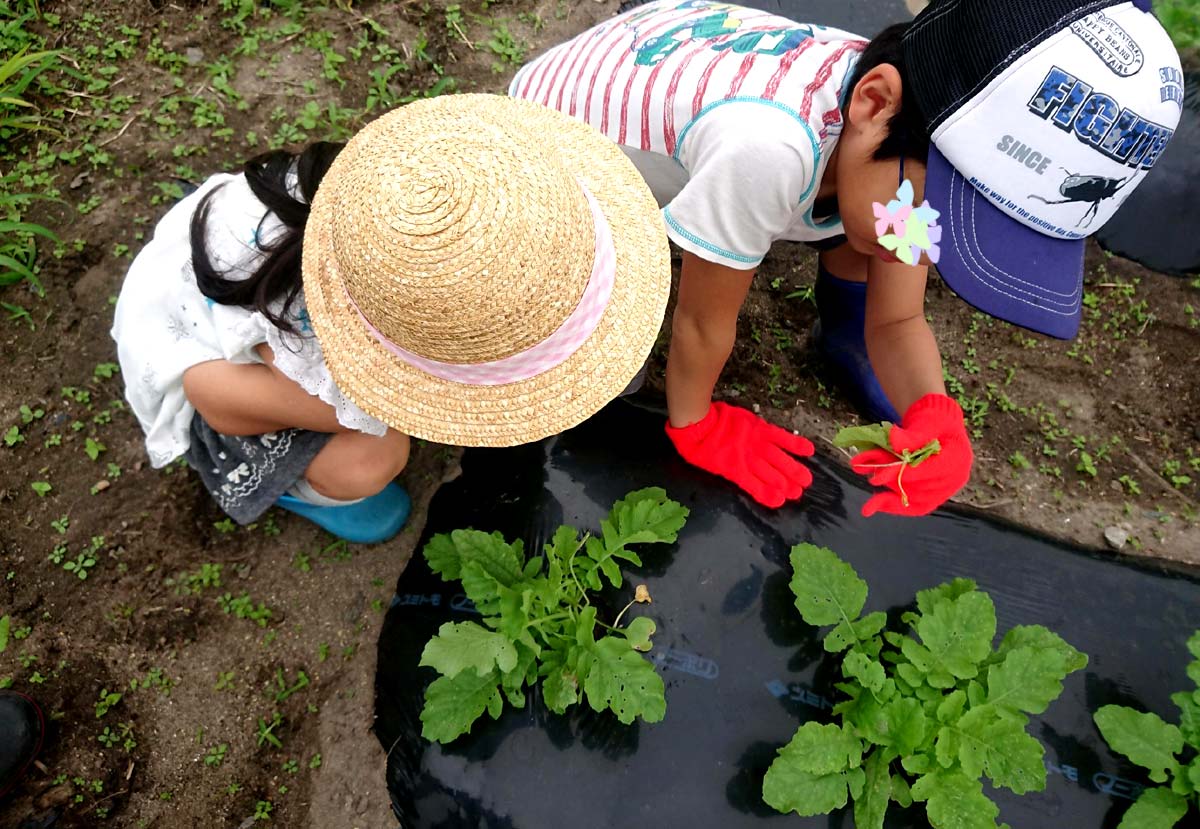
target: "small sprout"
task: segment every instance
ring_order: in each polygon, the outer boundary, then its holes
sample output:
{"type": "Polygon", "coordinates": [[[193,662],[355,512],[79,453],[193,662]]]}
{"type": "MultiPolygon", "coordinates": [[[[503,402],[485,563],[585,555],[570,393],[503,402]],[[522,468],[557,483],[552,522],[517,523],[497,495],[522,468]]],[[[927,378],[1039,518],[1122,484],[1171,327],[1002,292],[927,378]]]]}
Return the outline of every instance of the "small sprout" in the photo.
{"type": "Polygon", "coordinates": [[[105,688],[100,692],[98,700],[95,706],[95,713],[96,719],[101,719],[108,713],[110,709],[122,700],[123,695],[118,693],[111,693],[105,688]]]}
{"type": "Polygon", "coordinates": [[[107,450],[104,444],[89,437],[86,439],[84,451],[92,461],[96,461],[101,454],[107,450]]]}
{"type": "Polygon", "coordinates": [[[227,753],[228,745],[224,743],[210,747],[207,752],[204,759],[205,765],[211,767],[219,767],[223,762],[227,753]]]}
{"type": "Polygon", "coordinates": [[[40,497],[44,497],[51,492],[53,488],[50,483],[41,481],[31,483],[31,489],[40,497]]]}

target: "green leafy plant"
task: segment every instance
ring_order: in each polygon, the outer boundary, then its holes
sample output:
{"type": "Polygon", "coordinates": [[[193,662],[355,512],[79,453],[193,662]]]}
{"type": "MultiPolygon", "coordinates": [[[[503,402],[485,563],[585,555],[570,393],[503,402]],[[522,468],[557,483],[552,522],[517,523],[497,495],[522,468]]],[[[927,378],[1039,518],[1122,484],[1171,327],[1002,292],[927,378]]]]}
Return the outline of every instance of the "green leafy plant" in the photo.
{"type": "Polygon", "coordinates": [[[1171,698],[1181,712],[1179,726],[1168,723],[1155,714],[1117,705],[1103,706],[1094,715],[1095,723],[1109,746],[1135,764],[1149,770],[1149,780],[1160,785],[1146,788],[1125,814],[1117,829],[1170,829],[1184,817],[1191,805],[1200,811],[1200,631],[1196,631],[1187,642],[1187,648],[1194,659],[1187,667],[1187,674],[1196,686],[1194,690],[1177,692],[1171,698]]]}
{"type": "Polygon", "coordinates": [[[907,469],[916,467],[941,451],[940,442],[935,439],[916,451],[904,450],[898,453],[893,449],[889,441],[890,434],[893,424],[887,422],[883,423],[844,428],[834,438],[834,445],[840,448],[863,452],[873,449],[882,449],[893,457],[894,461],[881,464],[861,464],[865,468],[875,468],[900,467],[897,476],[897,484],[903,505],[908,507],[909,503],[907,494],[903,486],[903,474],[907,469]]]}
{"type": "Polygon", "coordinates": [[[636,617],[622,628],[621,619],[632,604],[651,600],[643,585],[610,625],[600,621],[590,593],[601,591],[606,580],[615,589],[625,584],[617,560],[641,567],[641,559],[628,545],[674,542],[689,512],[656,487],[633,492],[615,504],[596,537],[568,526],[559,527],[541,555],[526,559],[521,542],[507,543],[500,535],[465,529],[433,537],[423,552],[433,571],[448,580],[459,580],[484,622],[445,623],[425,647],[420,663],[442,674],[426,689],[422,733],[427,739],[447,743],[468,731],[485,710],[496,719],[507,701],[515,707],[525,706],[524,687],[539,684],[549,710],[562,714],[583,696],[594,711],[611,710],[622,723],[661,721],[665,713],[664,683],[653,667],[641,654],[650,650],[655,624],[650,618],[636,617]]]}
{"type": "Polygon", "coordinates": [[[981,776],[1018,794],[1044,789],[1046,777],[1042,745],[1026,732],[1029,714],[1040,714],[1061,694],[1063,678],[1087,665],[1086,657],[1043,626],[1012,627],[995,651],[996,617],[993,601],[970,580],[960,579],[916,594],[917,611],[901,615],[909,634],[886,631],[887,616],[881,611],[862,616],[869,588],[853,569],[828,549],[802,544],[791,549],[794,574],[791,585],[800,614],[810,625],[834,627],[824,638],[824,650],[841,656],[844,681],[836,687],[847,697],[832,709],[839,723],[804,723],[769,768],[763,784],[763,799],[776,810],[809,816],[841,809],[852,798],[856,829],[881,829],[890,802],[903,807],[922,801],[934,829],[993,829],[999,810],[982,791],[981,776]]]}

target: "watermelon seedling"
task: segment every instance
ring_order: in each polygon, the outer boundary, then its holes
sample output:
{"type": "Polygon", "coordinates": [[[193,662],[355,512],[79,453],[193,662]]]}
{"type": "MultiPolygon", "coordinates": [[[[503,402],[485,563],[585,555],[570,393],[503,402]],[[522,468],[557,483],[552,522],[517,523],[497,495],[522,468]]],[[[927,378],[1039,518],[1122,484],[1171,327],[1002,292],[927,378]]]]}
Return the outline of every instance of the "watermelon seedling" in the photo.
{"type": "Polygon", "coordinates": [[[421,716],[423,737],[445,744],[466,733],[485,711],[498,719],[506,702],[519,709],[526,704],[524,688],[538,686],[549,710],[561,714],[584,698],[594,711],[612,711],[622,723],[662,721],[666,707],[663,681],[643,654],[651,649],[655,622],[638,615],[622,627],[621,618],[634,603],[650,603],[650,593],[640,584],[628,604],[609,624],[601,619],[592,597],[606,585],[624,587],[618,559],[640,567],[642,561],[629,545],[674,542],[689,513],[658,487],[633,492],[615,504],[596,537],[565,525],[558,529],[539,557],[526,558],[521,541],[509,543],[499,534],[464,529],[433,537],[423,551],[432,570],[447,580],[460,581],[467,596],[483,617],[482,622],[445,623],[426,645],[420,663],[441,674],[427,687],[421,716]]]}

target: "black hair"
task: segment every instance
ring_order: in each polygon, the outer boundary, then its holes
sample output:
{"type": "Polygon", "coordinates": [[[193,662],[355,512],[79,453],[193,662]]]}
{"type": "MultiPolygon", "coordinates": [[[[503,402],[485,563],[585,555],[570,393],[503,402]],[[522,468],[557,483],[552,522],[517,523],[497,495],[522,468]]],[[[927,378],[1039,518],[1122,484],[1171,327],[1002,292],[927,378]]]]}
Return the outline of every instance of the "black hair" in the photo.
{"type": "Polygon", "coordinates": [[[248,278],[236,280],[228,278],[214,266],[206,247],[208,217],[217,188],[205,195],[191,219],[190,228],[191,260],[198,288],[204,296],[219,304],[248,307],[260,312],[276,327],[295,333],[287,313],[302,288],[301,270],[303,237],[311,202],[321,181],[344,144],[318,141],[296,155],[281,150],[262,154],[246,162],[243,169],[247,183],[253,193],[268,209],[258,227],[256,239],[262,236],[263,223],[274,213],[285,229],[273,239],[258,243],[258,249],[267,255],[248,278]],[[294,169],[301,199],[296,197],[289,186],[289,179],[294,169]],[[283,303],[278,314],[271,306],[281,299],[283,303]]]}
{"type": "MultiPolygon", "coordinates": [[[[903,93],[901,108],[889,121],[888,134],[875,151],[874,160],[883,161],[903,157],[924,163],[928,156],[931,138],[913,90],[904,55],[903,36],[912,23],[898,23],[885,29],[871,41],[861,56],[854,70],[848,89],[852,92],[869,71],[882,64],[890,64],[898,70],[902,81],[903,93]]],[[[849,101],[848,97],[845,106],[848,111],[849,101]]]]}

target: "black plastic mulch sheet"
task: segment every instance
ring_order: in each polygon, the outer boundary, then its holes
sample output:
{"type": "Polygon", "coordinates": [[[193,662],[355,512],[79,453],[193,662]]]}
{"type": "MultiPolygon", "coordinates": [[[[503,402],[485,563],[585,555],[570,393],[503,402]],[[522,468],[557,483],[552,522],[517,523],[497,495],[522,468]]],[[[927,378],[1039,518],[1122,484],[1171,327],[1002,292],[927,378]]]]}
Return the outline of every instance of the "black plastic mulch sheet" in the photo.
{"type": "MultiPolygon", "coordinates": [[[[625,725],[578,705],[566,716],[551,715],[533,692],[525,709],[477,721],[472,732],[446,747],[428,743],[419,734],[424,689],[436,674],[417,665],[424,645],[443,622],[474,617],[458,585],[440,582],[418,553],[401,577],[380,638],[377,684],[377,733],[388,754],[388,782],[393,804],[405,829],[654,827],[853,826],[848,812],[817,818],[778,815],[762,803],[759,789],[768,764],[802,721],[828,719],[837,664],[822,651],[820,633],[801,621],[788,588],[790,546],[803,540],[829,547],[853,565],[870,586],[867,611],[885,609],[896,619],[917,591],[961,575],[975,579],[996,602],[1000,634],[1015,624],[1045,624],[1092,657],[1089,668],[1068,678],[1063,695],[1030,729],[1046,746],[1047,790],[1021,797],[989,790],[1013,829],[1112,829],[1146,777],[1106,750],[1090,714],[1105,703],[1131,704],[1179,721],[1169,694],[1191,686],[1185,675],[1185,638],[1200,625],[1200,574],[1071,547],[974,514],[948,509],[926,519],[861,518],[858,511],[868,494],[841,459],[820,457],[812,462],[816,483],[800,503],[774,512],[759,508],[729,486],[680,462],[662,432],[663,416],[619,401],[581,427],[538,444],[513,449],[465,451],[462,476],[435,494],[421,547],[432,534],[471,527],[525,540],[526,550],[538,550],[561,522],[595,530],[614,502],[633,489],[660,485],[692,511],[676,546],[643,548],[644,568],[625,571],[628,584],[647,583],[654,603],[634,607],[659,625],[651,655],[666,682],[667,713],[663,723],[625,725]]],[[[902,812],[892,807],[888,827],[927,827],[920,808],[902,812]]],[[[606,594],[608,619],[629,597],[606,594]]]]}

